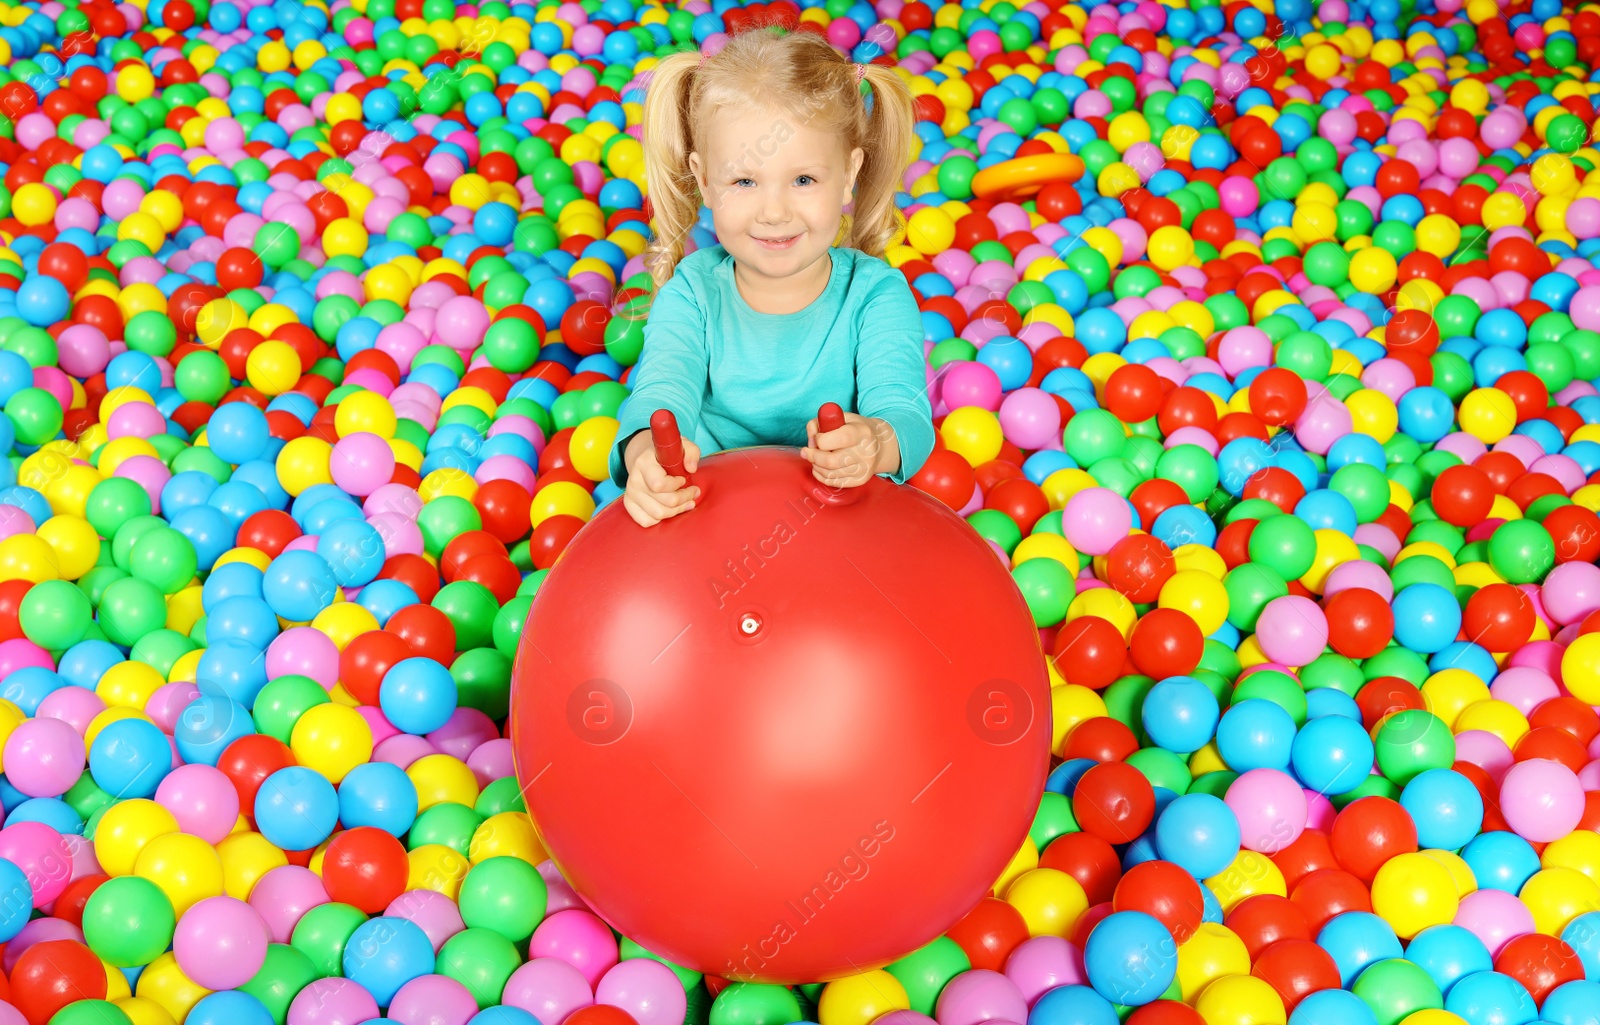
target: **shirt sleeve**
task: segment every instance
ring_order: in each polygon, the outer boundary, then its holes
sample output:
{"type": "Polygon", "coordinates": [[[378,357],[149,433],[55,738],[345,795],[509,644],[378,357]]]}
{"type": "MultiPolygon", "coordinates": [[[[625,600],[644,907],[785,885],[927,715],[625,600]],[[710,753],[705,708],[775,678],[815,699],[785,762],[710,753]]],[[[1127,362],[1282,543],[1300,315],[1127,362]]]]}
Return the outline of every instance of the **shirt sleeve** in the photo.
{"type": "Polygon", "coordinates": [[[704,313],[681,274],[670,279],[656,295],[650,307],[641,355],[630,380],[632,389],[619,410],[619,428],[609,461],[610,478],[619,488],[625,487],[628,474],[623,458],[628,441],[639,431],[648,429],[650,419],[656,410],[666,408],[674,413],[683,436],[693,438],[697,432],[708,379],[708,355],[704,313]]]}
{"type": "Polygon", "coordinates": [[[934,449],[934,433],[928,389],[921,316],[909,288],[898,273],[889,273],[862,308],[858,328],[860,340],[856,352],[857,414],[885,420],[895,431],[901,457],[900,469],[887,475],[897,483],[903,483],[920,469],[934,449]]]}

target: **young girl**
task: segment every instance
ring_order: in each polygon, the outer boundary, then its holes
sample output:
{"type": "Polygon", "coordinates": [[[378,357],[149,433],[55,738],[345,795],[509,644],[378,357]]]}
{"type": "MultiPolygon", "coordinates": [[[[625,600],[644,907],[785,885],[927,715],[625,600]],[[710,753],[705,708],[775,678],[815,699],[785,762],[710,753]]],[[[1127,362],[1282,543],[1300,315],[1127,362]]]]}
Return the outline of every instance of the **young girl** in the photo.
{"type": "Polygon", "coordinates": [[[699,491],[660,468],[647,426],[656,409],[672,410],[684,434],[685,469],[692,474],[702,452],[760,444],[801,445],[818,481],[837,487],[857,487],[879,473],[901,484],[921,467],[934,447],[920,314],[904,277],[880,259],[897,232],[894,195],[910,156],[914,119],[909,91],[889,68],[851,63],[816,34],[761,31],[736,35],[717,55],[677,54],[658,65],[646,97],[643,124],[646,170],[658,231],[645,260],[658,286],[609,465],[630,515],[645,527],[693,508],[699,491]],[[683,257],[684,242],[703,204],[710,207],[719,244],[683,257]],[[828,400],[847,410],[844,427],[818,435],[815,413],[828,400]]]}

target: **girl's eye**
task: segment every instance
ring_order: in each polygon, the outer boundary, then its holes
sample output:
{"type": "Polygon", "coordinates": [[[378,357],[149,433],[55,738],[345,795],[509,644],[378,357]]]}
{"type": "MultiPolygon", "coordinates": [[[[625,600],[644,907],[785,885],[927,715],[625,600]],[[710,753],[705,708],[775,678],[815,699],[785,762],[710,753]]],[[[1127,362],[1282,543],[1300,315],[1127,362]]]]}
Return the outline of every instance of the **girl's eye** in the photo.
{"type": "Polygon", "coordinates": [[[796,177],[795,184],[802,186],[813,184],[815,180],[812,176],[806,175],[796,177]]]}
{"type": "Polygon", "coordinates": [[[742,178],[735,181],[734,185],[741,188],[754,186],[753,180],[746,178],[742,178]]]}

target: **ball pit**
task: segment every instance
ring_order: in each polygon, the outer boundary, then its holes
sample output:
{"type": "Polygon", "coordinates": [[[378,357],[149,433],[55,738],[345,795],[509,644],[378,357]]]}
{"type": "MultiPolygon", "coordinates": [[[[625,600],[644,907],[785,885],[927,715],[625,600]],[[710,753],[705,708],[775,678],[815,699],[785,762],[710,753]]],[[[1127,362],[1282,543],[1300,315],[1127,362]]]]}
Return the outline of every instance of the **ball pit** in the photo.
{"type": "MultiPolygon", "coordinates": [[[[37,0],[0,9],[0,570],[0,1025],[356,1025],[378,1019],[442,1025],[1520,1025],[1593,1023],[1600,998],[1600,188],[1594,134],[1600,7],[1556,0],[1292,0],[1068,2],[493,0],[37,0]],[[915,97],[917,147],[898,199],[907,232],[889,252],[920,306],[939,446],[911,483],[962,517],[1011,576],[1037,631],[1049,697],[1051,758],[1031,767],[1029,832],[975,905],[941,935],[881,966],[788,987],[682,967],[608,927],[550,857],[521,794],[536,772],[506,734],[513,664],[536,596],[578,532],[619,496],[605,466],[654,289],[640,259],[651,232],[638,119],[658,59],[772,25],[821,34],[853,60],[897,67],[915,97]]],[[[636,885],[688,918],[716,906],[722,879],[652,895],[653,864],[675,837],[647,835],[609,854],[636,885]]],[[[932,549],[923,553],[939,635],[994,646],[932,549]]],[[[829,730],[766,740],[762,753],[827,758],[829,730]]],[[[887,860],[831,869],[815,866],[822,887],[890,879],[887,860]]],[[[769,804],[758,809],[808,841],[830,833],[769,804]]],[[[857,728],[890,733],[923,710],[909,705],[857,728]]],[[[748,936],[752,959],[779,954],[765,932],[748,936]]],[[[953,838],[952,861],[993,837],[953,838]]],[[[706,216],[687,243],[715,242],[706,216]]]]}

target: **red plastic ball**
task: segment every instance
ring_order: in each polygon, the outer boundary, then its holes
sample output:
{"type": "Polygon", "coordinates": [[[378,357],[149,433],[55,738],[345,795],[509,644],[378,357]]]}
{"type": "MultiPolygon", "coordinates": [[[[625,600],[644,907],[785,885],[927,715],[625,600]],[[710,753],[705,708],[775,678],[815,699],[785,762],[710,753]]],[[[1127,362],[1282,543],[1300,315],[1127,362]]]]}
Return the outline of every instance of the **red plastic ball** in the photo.
{"type": "Polygon", "coordinates": [[[1309,940],[1313,937],[1303,911],[1287,897],[1275,894],[1256,894],[1238,903],[1225,916],[1224,925],[1240,938],[1252,960],[1259,956],[1260,952],[1280,940],[1291,939],[1309,940]]]}
{"type": "Polygon", "coordinates": [[[1194,619],[1180,610],[1157,608],[1145,614],[1134,627],[1129,644],[1130,658],[1141,672],[1158,680],[1189,673],[1198,665],[1204,649],[1204,637],[1194,619]]]}
{"type": "Polygon", "coordinates": [[[794,982],[856,972],[893,962],[954,926],[991,889],[1035,816],[1049,763],[1049,684],[1033,619],[1006,568],[960,518],[929,495],[876,478],[843,493],[822,487],[795,449],[764,447],[709,455],[694,475],[705,494],[692,513],[643,530],[615,503],[598,513],[566,547],[559,570],[546,577],[522,634],[510,726],[528,811],[571,885],[610,925],[675,963],[756,982],[794,982]],[[638,836],[674,837],[652,849],[648,877],[638,872],[638,836]],[[783,909],[821,901],[826,912],[796,923],[783,909]],[[965,598],[958,622],[947,600],[953,587],[965,598]],[[670,573],[640,574],[641,564],[671,567],[670,573]],[[830,890],[830,872],[850,882],[830,890]]]}
{"type": "Polygon", "coordinates": [[[73,940],[50,940],[30,945],[17,960],[10,975],[11,1003],[33,1025],[45,1025],[56,1013],[69,1004],[81,1000],[104,1000],[107,992],[106,968],[84,943],[73,940]]]}
{"type": "Polygon", "coordinates": [[[1457,465],[1446,468],[1435,480],[1430,495],[1434,510],[1444,521],[1459,527],[1467,527],[1483,521],[1489,514],[1496,491],[1487,474],[1475,465],[1457,465]]]}
{"type": "Polygon", "coordinates": [[[1293,423],[1305,409],[1307,398],[1305,382],[1294,371],[1279,367],[1266,369],[1251,381],[1248,391],[1250,408],[1264,423],[1280,426],[1293,423]]]}
{"type": "Polygon", "coordinates": [[[1062,744],[1061,757],[1065,759],[1087,758],[1100,763],[1121,761],[1140,749],[1138,740],[1129,727],[1120,721],[1107,716],[1099,716],[1081,721],[1071,728],[1062,744]]]}
{"type": "Polygon", "coordinates": [[[1039,867],[1062,871],[1076,879],[1084,891],[1090,906],[1111,900],[1122,877],[1121,861],[1111,843],[1092,833],[1079,831],[1061,835],[1052,841],[1040,855],[1039,867]]]}
{"type": "Polygon", "coordinates": [[[1366,588],[1352,587],[1337,592],[1323,601],[1328,628],[1329,645],[1338,653],[1348,658],[1370,658],[1387,647],[1394,634],[1394,616],[1389,602],[1376,592],[1366,588]]]}
{"type": "MultiPolygon", "coordinates": [[[[1176,563],[1172,552],[1164,542],[1148,534],[1131,534],[1113,545],[1106,557],[1105,581],[1135,604],[1154,603],[1159,596],[1161,588],[1176,572],[1176,563]]],[[[1135,638],[1140,637],[1136,628],[1135,638]]]]}
{"type": "Polygon", "coordinates": [[[1463,628],[1468,639],[1493,653],[1510,652],[1521,646],[1529,639],[1537,623],[1537,616],[1531,600],[1519,587],[1505,583],[1492,583],[1479,588],[1469,599],[1464,610],[1463,628]]]}
{"type": "Polygon", "coordinates": [[[1000,972],[1004,970],[1005,962],[1014,949],[1029,938],[1028,928],[1019,910],[1009,903],[994,897],[984,897],[976,906],[946,931],[945,935],[959,946],[968,958],[972,968],[1000,972]]]}
{"type": "Polygon", "coordinates": [[[393,665],[416,654],[404,637],[387,630],[371,630],[352,639],[340,655],[340,681],[349,693],[364,705],[378,705],[379,691],[384,676],[393,665]]]}
{"type": "Polygon", "coordinates": [[[1301,912],[1313,934],[1317,934],[1328,921],[1340,914],[1351,911],[1371,912],[1372,908],[1368,884],[1348,871],[1336,867],[1310,873],[1297,884],[1291,893],[1290,899],[1301,912]]]}
{"type": "Polygon", "coordinates": [[[1127,649],[1121,633],[1113,623],[1100,617],[1085,615],[1064,623],[1057,632],[1052,655],[1053,663],[1065,682],[1102,690],[1119,677],[1127,660],[1127,649]]]}
{"type": "Polygon", "coordinates": [[[1153,788],[1148,780],[1137,768],[1122,762],[1106,762],[1091,767],[1080,777],[1073,795],[1073,810],[1082,829],[1115,844],[1131,843],[1147,829],[1154,817],[1155,803],[1153,788]]]}
{"type": "Polygon", "coordinates": [[[1112,899],[1114,911],[1134,910],[1144,912],[1158,919],[1171,932],[1176,943],[1183,944],[1195,933],[1202,921],[1204,903],[1198,883],[1187,871],[1168,861],[1146,861],[1129,869],[1118,884],[1112,899]]]}
{"type": "Polygon", "coordinates": [[[1253,962],[1250,974],[1267,982],[1282,999],[1286,1010],[1292,1012],[1301,1000],[1317,990],[1341,988],[1341,976],[1333,957],[1310,939],[1281,939],[1264,950],[1253,962]]]}
{"type": "Polygon", "coordinates": [[[1410,816],[1397,801],[1373,795],[1354,801],[1339,812],[1335,819],[1331,834],[1333,851],[1341,866],[1363,882],[1370,883],[1383,863],[1400,854],[1414,852],[1418,849],[1416,827],[1410,816]]]}
{"type": "Polygon", "coordinates": [[[398,839],[381,829],[363,826],[341,832],[332,839],[325,850],[321,873],[324,886],[333,901],[352,905],[369,914],[378,914],[405,891],[409,867],[406,849],[398,839]]]}
{"type": "Polygon", "coordinates": [[[1537,1005],[1542,1005],[1551,991],[1565,983],[1585,979],[1583,963],[1572,947],[1561,939],[1546,934],[1532,933],[1516,937],[1502,947],[1494,963],[1494,970],[1514,978],[1525,987],[1537,1005]]]}

